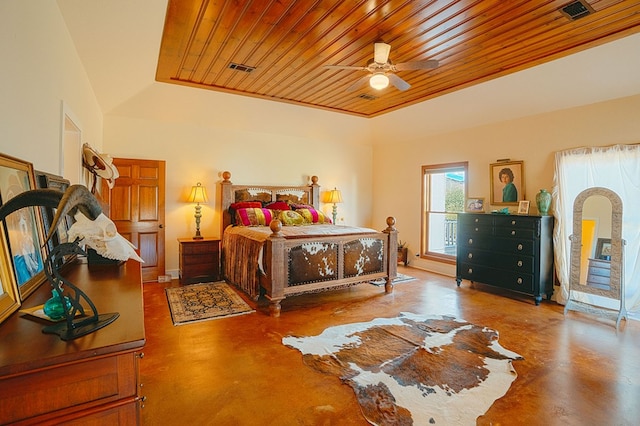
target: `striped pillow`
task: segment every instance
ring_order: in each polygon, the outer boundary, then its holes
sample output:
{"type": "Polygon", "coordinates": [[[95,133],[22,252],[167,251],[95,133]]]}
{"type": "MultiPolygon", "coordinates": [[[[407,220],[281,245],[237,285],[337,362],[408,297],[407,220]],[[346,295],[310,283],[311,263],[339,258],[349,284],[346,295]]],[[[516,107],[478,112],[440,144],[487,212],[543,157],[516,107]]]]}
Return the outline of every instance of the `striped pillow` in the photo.
{"type": "Polygon", "coordinates": [[[269,225],[273,218],[273,211],[265,208],[244,208],[236,210],[236,224],[239,226],[264,226],[269,225]]]}
{"type": "Polygon", "coordinates": [[[298,209],[294,211],[298,213],[304,218],[305,223],[331,223],[331,220],[325,216],[322,212],[312,208],[307,208],[303,209],[298,209]]]}

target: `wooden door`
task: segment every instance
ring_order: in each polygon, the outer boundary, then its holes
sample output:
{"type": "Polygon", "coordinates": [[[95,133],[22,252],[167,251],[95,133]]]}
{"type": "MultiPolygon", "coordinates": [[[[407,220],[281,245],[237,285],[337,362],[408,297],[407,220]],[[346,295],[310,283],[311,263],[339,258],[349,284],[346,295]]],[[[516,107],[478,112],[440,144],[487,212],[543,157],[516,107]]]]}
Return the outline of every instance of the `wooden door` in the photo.
{"type": "MultiPolygon", "coordinates": [[[[113,163],[118,169],[120,177],[115,181],[115,186],[108,193],[108,215],[117,227],[118,232],[134,244],[139,250],[140,255],[144,261],[142,265],[142,282],[157,281],[159,275],[165,275],[165,232],[164,228],[165,212],[165,161],[117,158],[113,158],[113,163]]],[[[103,192],[107,185],[103,183],[103,192]]]]}

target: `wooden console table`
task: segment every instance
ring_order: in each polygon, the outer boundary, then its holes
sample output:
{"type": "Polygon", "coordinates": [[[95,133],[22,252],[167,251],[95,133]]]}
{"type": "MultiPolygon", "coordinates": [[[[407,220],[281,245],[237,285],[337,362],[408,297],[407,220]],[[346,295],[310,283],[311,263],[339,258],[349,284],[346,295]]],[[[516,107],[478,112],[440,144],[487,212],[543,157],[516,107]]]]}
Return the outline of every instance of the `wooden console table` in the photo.
{"type": "MultiPolygon", "coordinates": [[[[50,322],[16,312],[0,325],[0,424],[57,424],[61,423],[84,424],[110,424],[131,425],[138,424],[140,419],[139,371],[138,364],[145,341],[141,267],[138,262],[131,260],[121,265],[89,265],[77,261],[63,272],[65,277],[89,296],[100,313],[118,312],[121,316],[111,324],[95,332],[71,341],[63,341],[55,334],[42,334],[42,328],[50,322]]],[[[22,309],[42,304],[51,296],[51,286],[46,282],[22,303],[22,309]]]]}

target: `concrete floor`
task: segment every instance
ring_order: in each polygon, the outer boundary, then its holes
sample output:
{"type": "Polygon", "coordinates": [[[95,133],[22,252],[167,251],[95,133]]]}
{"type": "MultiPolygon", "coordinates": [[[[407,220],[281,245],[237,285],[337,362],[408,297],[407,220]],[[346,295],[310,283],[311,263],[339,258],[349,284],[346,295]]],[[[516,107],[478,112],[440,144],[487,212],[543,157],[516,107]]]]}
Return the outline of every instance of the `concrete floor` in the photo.
{"type": "Polygon", "coordinates": [[[172,326],[164,288],[180,285],[176,282],[144,284],[146,337],[145,357],[141,361],[142,394],[147,398],[141,413],[144,425],[367,425],[351,389],[336,378],[324,375],[304,365],[299,352],[281,345],[281,338],[288,335],[314,335],[333,325],[367,321],[377,317],[392,317],[403,311],[421,314],[446,314],[498,330],[502,346],[523,356],[525,360],[513,362],[518,376],[505,396],[497,400],[485,414],[477,419],[477,425],[637,425],[640,420],[640,321],[623,322],[617,334],[613,322],[572,311],[564,318],[562,306],[545,300],[537,307],[531,297],[476,284],[474,289],[466,280],[459,289],[454,279],[410,268],[399,267],[399,271],[419,279],[397,284],[393,294],[386,295],[383,287],[363,284],[347,289],[284,299],[281,318],[270,318],[266,301],[250,302],[258,311],[247,315],[180,326],[172,326]]]}

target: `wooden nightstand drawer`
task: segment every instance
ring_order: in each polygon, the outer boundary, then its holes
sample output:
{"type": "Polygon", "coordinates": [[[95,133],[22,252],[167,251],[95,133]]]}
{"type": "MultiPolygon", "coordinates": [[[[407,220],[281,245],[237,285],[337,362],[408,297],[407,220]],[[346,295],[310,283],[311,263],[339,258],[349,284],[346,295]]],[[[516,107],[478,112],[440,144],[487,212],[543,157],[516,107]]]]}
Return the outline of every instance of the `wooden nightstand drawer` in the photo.
{"type": "Polygon", "coordinates": [[[200,240],[188,239],[179,239],[179,256],[180,278],[182,284],[190,284],[204,282],[218,281],[220,278],[220,239],[205,238],[200,240]]]}
{"type": "Polygon", "coordinates": [[[201,242],[193,242],[198,240],[190,240],[190,242],[182,244],[181,245],[183,252],[183,254],[188,255],[208,254],[215,253],[219,252],[219,240],[208,241],[204,240],[200,240],[201,242]]]}

